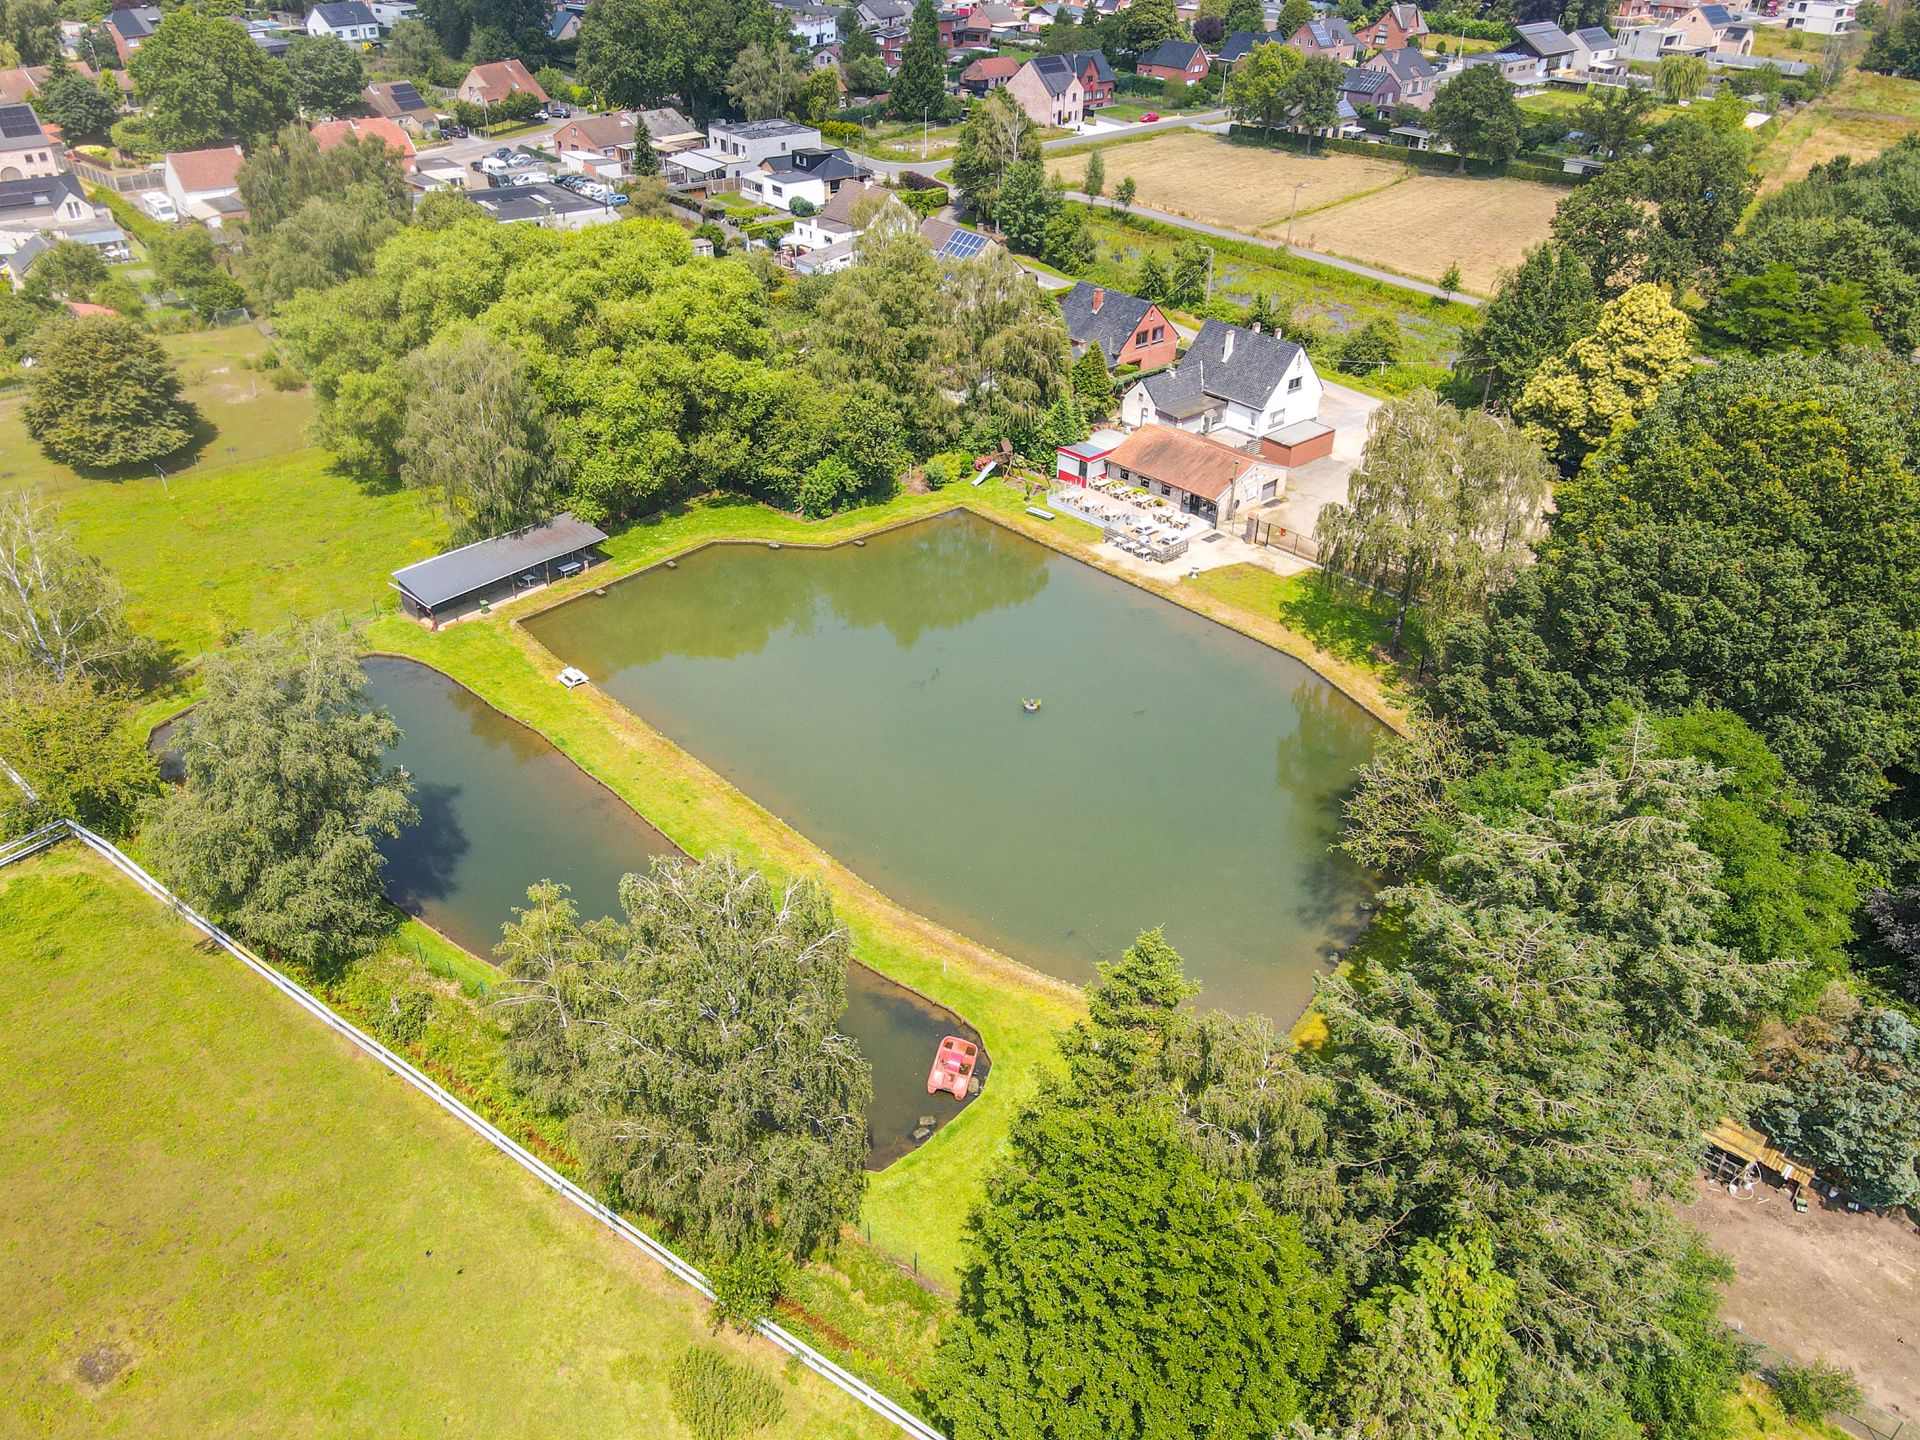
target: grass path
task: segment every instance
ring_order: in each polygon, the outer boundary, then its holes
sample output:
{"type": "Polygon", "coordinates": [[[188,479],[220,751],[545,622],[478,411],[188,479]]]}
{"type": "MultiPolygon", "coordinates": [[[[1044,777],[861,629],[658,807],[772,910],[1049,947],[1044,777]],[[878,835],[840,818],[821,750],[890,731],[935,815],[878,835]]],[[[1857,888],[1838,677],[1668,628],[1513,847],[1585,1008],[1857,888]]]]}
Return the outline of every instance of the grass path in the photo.
{"type": "Polygon", "coordinates": [[[774,1378],[787,1406],[777,1434],[833,1440],[893,1433],[812,1377],[780,1378],[770,1348],[730,1336],[708,1341],[698,1299],[302,1013],[95,860],[69,846],[0,873],[0,1018],[10,1038],[0,1050],[0,1295],[0,1434],[25,1437],[594,1436],[686,1436],[668,1409],[665,1378],[672,1361],[693,1343],[717,1344],[774,1378]]]}

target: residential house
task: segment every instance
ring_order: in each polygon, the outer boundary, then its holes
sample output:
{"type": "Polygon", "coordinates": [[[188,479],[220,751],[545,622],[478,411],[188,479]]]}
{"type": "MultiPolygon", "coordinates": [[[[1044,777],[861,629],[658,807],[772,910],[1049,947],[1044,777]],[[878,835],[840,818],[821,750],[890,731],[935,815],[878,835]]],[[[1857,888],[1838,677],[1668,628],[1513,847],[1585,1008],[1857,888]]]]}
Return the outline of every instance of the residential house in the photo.
{"type": "Polygon", "coordinates": [[[652,147],[657,155],[663,156],[697,148],[704,137],[681,112],[671,106],[638,111],[639,118],[646,126],[652,147]]]}
{"type": "MultiPolygon", "coordinates": [[[[0,69],[0,105],[21,105],[30,103],[38,94],[41,87],[53,70],[52,65],[20,66],[9,69],[0,69]]],[[[68,61],[67,68],[69,72],[83,79],[97,83],[98,77],[92,68],[82,61],[68,61]]]]}
{"type": "Polygon", "coordinates": [[[1061,307],[1075,356],[1083,355],[1090,345],[1098,344],[1109,370],[1122,365],[1153,371],[1174,363],[1179,339],[1174,327],[1154,301],[1081,281],[1060,296],[1061,307]]]}
{"type": "Polygon", "coordinates": [[[395,121],[381,117],[351,117],[325,121],[314,125],[310,132],[322,154],[337,147],[351,138],[363,143],[379,141],[397,156],[404,173],[415,169],[415,147],[407,131],[395,121]]]}
{"type": "Polygon", "coordinates": [[[534,184],[468,192],[469,198],[491,217],[504,224],[523,223],[559,230],[576,230],[620,219],[619,210],[557,185],[541,182],[534,184]]]}
{"type": "Polygon", "coordinates": [[[1533,54],[1514,51],[1497,51],[1465,56],[1457,66],[1441,78],[1448,80],[1475,66],[1494,66],[1510,84],[1521,90],[1538,89],[1543,84],[1545,72],[1539,57],[1533,54]]]}
{"type": "Polygon", "coordinates": [[[1004,87],[1024,65],[1018,57],[993,55],[975,60],[962,71],[959,81],[961,91],[976,98],[983,97],[995,89],[1004,87]]]}
{"type": "Polygon", "coordinates": [[[1277,498],[1285,479],[1284,467],[1256,453],[1183,428],[1161,423],[1148,423],[1138,427],[1103,458],[1107,476],[1137,486],[1216,526],[1228,525],[1245,510],[1277,498]]]}
{"type": "Polygon", "coordinates": [[[586,8],[585,3],[569,3],[556,6],[551,13],[546,30],[548,42],[557,45],[565,44],[576,39],[585,16],[586,8]]]}
{"type": "Polygon", "coordinates": [[[1437,83],[1435,67],[1420,50],[1408,47],[1377,52],[1362,63],[1362,69],[1384,72],[1391,77],[1386,105],[1396,107],[1408,107],[1424,110],[1431,106],[1437,83]]]}
{"type": "Polygon", "coordinates": [[[34,177],[0,179],[0,250],[23,241],[28,234],[85,230],[109,223],[109,211],[87,197],[79,181],[69,173],[61,173],[34,177]]]}
{"type": "Polygon", "coordinates": [[[1064,56],[1037,56],[1022,65],[1004,87],[1036,125],[1042,128],[1077,128],[1085,119],[1087,109],[1085,91],[1077,72],[1064,56]]]}
{"type": "Polygon", "coordinates": [[[138,5],[125,8],[108,9],[102,23],[123,66],[127,60],[153,32],[161,22],[161,12],[153,5],[138,5]]]}
{"type": "Polygon", "coordinates": [[[1665,24],[1628,25],[1619,33],[1619,60],[1626,62],[1654,62],[1673,54],[1701,55],[1711,60],[1717,57],[1743,57],[1752,54],[1753,28],[1736,20],[1723,4],[1699,5],[1665,24]]]}
{"type": "Polygon", "coordinates": [[[908,0],[859,0],[855,11],[862,29],[877,31],[905,25],[911,18],[913,6],[908,0]]]}
{"type": "Polygon", "coordinates": [[[941,42],[950,58],[968,50],[990,48],[993,42],[993,32],[987,19],[972,8],[949,7],[940,9],[937,14],[941,42]]]}
{"type": "Polygon", "coordinates": [[[1281,43],[1282,37],[1270,31],[1237,31],[1225,37],[1214,57],[1215,61],[1224,67],[1231,68],[1250,55],[1256,46],[1271,43],[1281,43]]]}
{"type": "Polygon", "coordinates": [[[1832,35],[1848,33],[1855,28],[1857,6],[1854,0],[1786,0],[1780,13],[1785,16],[1787,29],[1822,35],[1832,35]]]}
{"type": "Polygon", "coordinates": [[[60,146],[48,136],[32,107],[26,104],[0,105],[0,180],[34,179],[53,175],[67,169],[60,146]]]}
{"type": "Polygon", "coordinates": [[[513,93],[530,93],[544,105],[550,98],[518,58],[472,66],[456,91],[458,98],[472,104],[496,105],[513,93]]]}
{"type": "Polygon", "coordinates": [[[182,219],[202,221],[215,229],[227,222],[245,217],[244,205],[239,201],[237,176],[245,157],[237,144],[167,154],[163,160],[164,186],[182,219]]]}
{"type": "Polygon", "coordinates": [[[864,201],[883,199],[887,192],[883,186],[864,182],[843,184],[813,215],[799,218],[782,242],[785,248],[803,252],[821,250],[857,235],[861,230],[853,222],[854,209],[864,201]]]}
{"type": "MultiPolygon", "coordinates": [[[[983,253],[995,243],[985,235],[938,217],[928,217],[919,224],[918,235],[946,269],[983,253]]],[[[843,222],[849,232],[825,246],[806,251],[795,256],[793,263],[796,271],[802,274],[831,273],[851,267],[857,259],[857,231],[852,231],[850,222],[843,222]]]]}
{"type": "Polygon", "coordinates": [[[910,26],[902,23],[871,33],[882,60],[890,71],[897,71],[902,62],[904,47],[910,35],[910,26]]]}
{"type": "Polygon", "coordinates": [[[579,116],[562,125],[544,144],[558,154],[590,156],[597,160],[616,163],[622,173],[630,168],[642,123],[635,111],[620,111],[607,114],[579,116]]]}
{"type": "Polygon", "coordinates": [[[365,0],[383,33],[389,33],[401,20],[414,18],[418,7],[413,0],[365,0]]]}
{"type": "Polygon", "coordinates": [[[758,168],[739,175],[739,190],[743,197],[783,210],[790,210],[795,201],[803,200],[816,210],[850,181],[867,182],[874,173],[856,161],[845,149],[836,148],[793,151],[764,160],[758,168]]]}
{"type": "Polygon", "coordinates": [[[1205,77],[1209,67],[1207,55],[1196,42],[1179,38],[1169,38],[1140,56],[1136,64],[1136,71],[1142,76],[1169,82],[1177,81],[1191,83],[1205,77]]]}
{"type": "Polygon", "coordinates": [[[1026,27],[1026,16],[1023,10],[996,0],[987,0],[973,6],[972,19],[975,26],[984,24],[992,38],[1012,38],[1024,34],[1026,27]]]}
{"type": "Polygon", "coordinates": [[[1122,419],[1129,425],[1164,424],[1201,432],[1227,429],[1258,442],[1298,424],[1316,420],[1324,388],[1304,348],[1273,334],[1209,319],[1183,357],[1171,369],[1142,377],[1126,389],[1121,406],[1122,419]]]}
{"type": "Polygon", "coordinates": [[[818,150],[822,144],[819,129],[780,118],[754,121],[715,120],[708,129],[707,145],[679,151],[663,159],[662,176],[670,184],[702,184],[736,179],[759,170],[763,162],[803,150],[818,150]]]}
{"type": "Polygon", "coordinates": [[[1549,21],[1542,21],[1516,25],[1516,51],[1533,55],[1539,60],[1542,74],[1549,75],[1572,68],[1572,61],[1577,49],[1572,39],[1559,25],[1549,21]]]}
{"type": "Polygon", "coordinates": [[[1379,51],[1388,51],[1417,46],[1429,32],[1420,5],[1410,3],[1395,3],[1389,5],[1377,20],[1355,32],[1356,40],[1365,47],[1379,51]]]}
{"type": "Polygon", "coordinates": [[[1064,52],[1060,57],[1078,73],[1084,93],[1086,109],[1090,112],[1112,103],[1117,86],[1116,76],[1103,51],[1095,50],[1064,52]]]}
{"type": "MultiPolygon", "coordinates": [[[[0,229],[0,272],[4,273],[11,289],[17,292],[25,287],[32,264],[52,247],[52,242],[40,234],[15,235],[0,229]]],[[[4,214],[0,214],[0,224],[4,223],[4,214]]]]}
{"type": "Polygon", "coordinates": [[[1619,58],[1619,45],[1614,36],[1601,26],[1576,28],[1569,36],[1575,48],[1567,66],[1577,76],[1590,79],[1596,76],[1618,74],[1626,68],[1619,58]]]}
{"type": "Polygon", "coordinates": [[[802,7],[784,6],[793,36],[810,52],[836,40],[838,33],[837,12],[823,6],[809,5],[802,7]]]}
{"type": "Polygon", "coordinates": [[[362,100],[375,116],[392,121],[415,135],[420,135],[436,124],[436,114],[410,80],[369,84],[362,93],[362,100]]]}
{"type": "Polygon", "coordinates": [[[371,44],[380,37],[380,25],[371,8],[362,0],[328,0],[314,6],[306,15],[305,29],[310,36],[335,38],[354,45],[371,44]]]}
{"type": "Polygon", "coordinates": [[[1323,56],[1345,63],[1352,63],[1357,57],[1359,46],[1356,37],[1343,19],[1330,14],[1302,24],[1286,42],[1305,57],[1323,56]]]}
{"type": "Polygon", "coordinates": [[[1397,103],[1397,82],[1391,74],[1383,70],[1350,66],[1343,71],[1339,84],[1339,96],[1357,111],[1368,108],[1383,114],[1391,111],[1397,103]]]}

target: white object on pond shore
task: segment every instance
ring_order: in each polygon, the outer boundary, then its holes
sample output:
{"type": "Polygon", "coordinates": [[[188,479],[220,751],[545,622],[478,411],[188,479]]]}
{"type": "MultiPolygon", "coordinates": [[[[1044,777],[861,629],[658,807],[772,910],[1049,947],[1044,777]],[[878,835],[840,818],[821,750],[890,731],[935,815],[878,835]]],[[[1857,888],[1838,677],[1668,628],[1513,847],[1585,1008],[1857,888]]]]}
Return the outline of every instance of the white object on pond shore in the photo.
{"type": "Polygon", "coordinates": [[[589,677],[582,671],[575,667],[569,666],[561,671],[557,678],[561,684],[570,690],[589,683],[589,677]]]}

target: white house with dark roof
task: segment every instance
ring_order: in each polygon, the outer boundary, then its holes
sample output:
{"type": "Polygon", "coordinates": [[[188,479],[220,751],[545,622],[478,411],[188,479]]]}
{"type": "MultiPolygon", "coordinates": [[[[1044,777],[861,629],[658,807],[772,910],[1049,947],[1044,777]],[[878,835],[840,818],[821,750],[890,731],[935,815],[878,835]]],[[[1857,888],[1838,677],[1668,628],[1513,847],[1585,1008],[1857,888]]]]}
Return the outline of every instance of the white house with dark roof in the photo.
{"type": "Polygon", "coordinates": [[[380,24],[372,9],[362,0],[329,0],[314,6],[307,14],[305,28],[310,36],[335,38],[353,45],[368,44],[377,41],[380,35],[380,24]]]}
{"type": "Polygon", "coordinates": [[[1569,67],[1575,75],[1586,78],[1598,75],[1615,75],[1627,69],[1620,57],[1619,41],[1602,26],[1588,26],[1569,32],[1569,38],[1574,46],[1574,52],[1569,61],[1569,67]]]}
{"type": "Polygon", "coordinates": [[[1540,61],[1542,75],[1549,75],[1569,67],[1577,48],[1569,35],[1557,24],[1550,21],[1541,21],[1516,25],[1516,51],[1533,55],[1540,61]]]}
{"type": "Polygon", "coordinates": [[[765,159],[756,170],[745,171],[738,177],[741,196],[783,210],[790,210],[796,201],[804,201],[816,211],[849,182],[867,182],[874,173],[851,157],[845,149],[844,148],[797,150],[765,159]]]}
{"type": "Polygon", "coordinates": [[[109,221],[109,212],[88,198],[78,180],[69,173],[0,180],[0,252],[16,248],[28,235],[81,230],[102,226],[109,221]]]}
{"type": "Polygon", "coordinates": [[[1224,38],[1214,56],[1214,61],[1224,67],[1231,68],[1247,57],[1258,46],[1271,43],[1281,43],[1285,38],[1271,31],[1235,31],[1224,38]]]}
{"type": "Polygon", "coordinates": [[[1295,426],[1317,421],[1324,387],[1303,347],[1276,335],[1208,319],[1184,356],[1170,369],[1138,379],[1126,390],[1121,403],[1121,418],[1131,427],[1158,423],[1201,433],[1232,431],[1252,442],[1261,442],[1295,426]]]}
{"type": "Polygon", "coordinates": [[[1779,12],[1786,18],[1786,28],[1814,34],[1831,35],[1848,33],[1856,27],[1857,5],[1854,0],[1787,0],[1779,12]]]}
{"type": "Polygon", "coordinates": [[[46,133],[32,107],[25,104],[0,105],[0,180],[31,179],[55,175],[66,168],[61,150],[46,133]]]}

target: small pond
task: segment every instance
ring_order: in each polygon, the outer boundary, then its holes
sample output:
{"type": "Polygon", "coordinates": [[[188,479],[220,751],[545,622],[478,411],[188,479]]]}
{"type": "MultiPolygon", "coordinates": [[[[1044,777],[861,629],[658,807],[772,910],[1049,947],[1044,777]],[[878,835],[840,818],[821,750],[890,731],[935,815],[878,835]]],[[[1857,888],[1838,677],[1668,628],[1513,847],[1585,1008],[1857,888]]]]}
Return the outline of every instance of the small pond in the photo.
{"type": "MultiPolygon", "coordinates": [[[[618,913],[618,881],[628,872],[644,873],[655,858],[680,854],[669,840],[545,740],[429,666],[401,658],[376,656],[365,661],[371,701],[391,712],[404,734],[390,758],[411,773],[421,822],[381,846],[392,900],[476,956],[489,959],[514,906],[524,904],[528,886],[548,878],[567,884],[583,917],[618,913]]],[[[874,1100],[869,1112],[869,1168],[880,1168],[912,1148],[921,1119],[932,1116],[937,1129],[962,1108],[961,1101],[927,1095],[924,1082],[939,1040],[946,1033],[981,1038],[953,1014],[857,962],[850,967],[843,1030],[859,1043],[874,1071],[874,1100]]],[[[170,725],[155,732],[155,744],[164,749],[170,725]]]]}
{"type": "Polygon", "coordinates": [[[1372,888],[1367,874],[1332,851],[1343,799],[1382,728],[1356,704],[1300,663],[1136,587],[976,516],[958,512],[829,549],[716,544],[529,619],[527,628],[556,655],[901,903],[1049,973],[1082,984],[1144,929],[1162,925],[1212,1005],[1291,1021],[1309,1000],[1314,973],[1357,932],[1372,888]]]}

